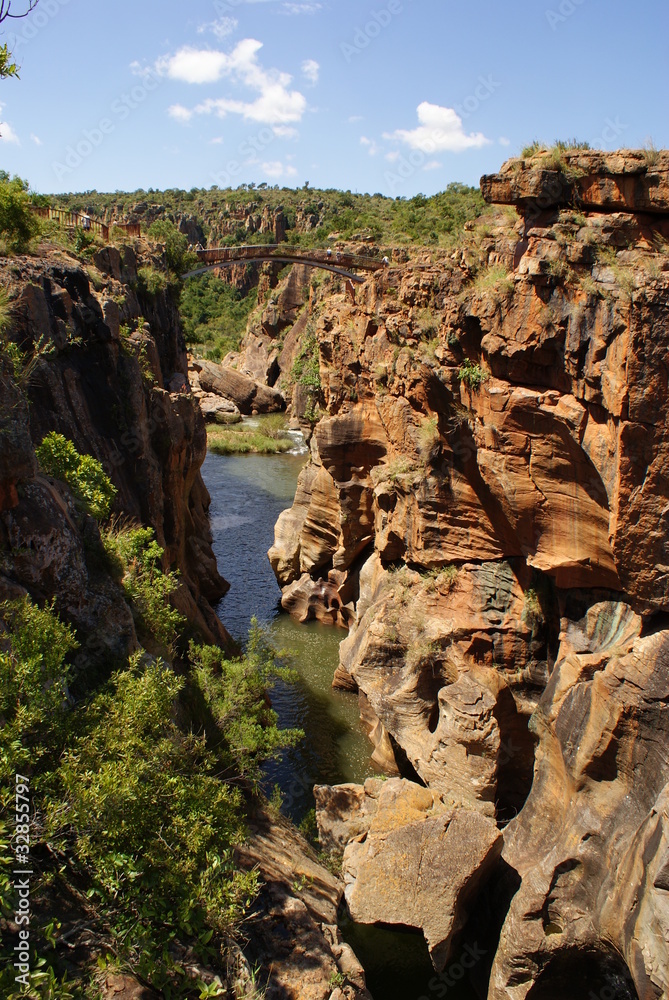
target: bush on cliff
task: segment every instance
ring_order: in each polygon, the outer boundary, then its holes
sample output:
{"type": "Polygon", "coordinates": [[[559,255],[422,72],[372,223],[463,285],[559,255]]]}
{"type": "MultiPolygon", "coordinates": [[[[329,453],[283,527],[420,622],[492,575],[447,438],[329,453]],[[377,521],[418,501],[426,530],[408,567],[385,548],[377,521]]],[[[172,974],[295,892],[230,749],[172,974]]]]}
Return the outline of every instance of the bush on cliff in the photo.
{"type": "Polygon", "coordinates": [[[216,723],[219,739],[216,747],[219,758],[230,773],[236,773],[257,787],[261,776],[261,765],[266,761],[278,757],[285,748],[292,746],[305,734],[299,730],[280,730],[277,725],[278,717],[271,707],[266,693],[278,680],[292,681],[296,678],[293,671],[282,665],[264,632],[254,617],[251,622],[248,645],[244,656],[228,660],[218,647],[191,645],[189,652],[195,671],[196,682],[216,723]]]}
{"type": "Polygon", "coordinates": [[[197,259],[188,249],[188,238],[180,232],[174,224],[167,219],[159,219],[148,228],[148,237],[164,245],[166,263],[169,270],[175,278],[180,278],[192,265],[196,267],[197,259]]]}
{"type": "Polygon", "coordinates": [[[5,251],[12,254],[25,252],[29,247],[31,242],[40,232],[39,220],[32,210],[32,200],[28,190],[27,182],[16,176],[12,178],[4,171],[0,171],[0,238],[4,243],[5,251]]]}
{"type": "MultiPolygon", "coordinates": [[[[78,967],[79,979],[72,983],[64,978],[63,947],[55,945],[66,920],[70,944],[76,944],[76,930],[81,922],[106,957],[99,963],[132,972],[154,989],[174,999],[203,996],[204,987],[189,966],[199,963],[226,978],[225,951],[258,887],[258,874],[238,869],[234,851],[245,835],[246,791],[259,781],[261,763],[293,743],[300,733],[279,731],[265,693],[265,686],[289,675],[256,625],[246,655],[228,660],[217,647],[191,646],[193,670],[179,677],[169,665],[140,650],[107,681],[74,704],[67,694],[68,658],[77,646],[73,630],[60,622],[51,605],[40,609],[28,599],[1,607],[2,649],[0,656],[0,758],[3,768],[0,810],[0,916],[11,923],[16,903],[12,885],[16,854],[12,845],[15,773],[30,776],[21,786],[30,801],[31,919],[31,988],[17,991],[12,964],[17,929],[4,922],[0,950],[0,995],[11,1000],[24,996],[54,1000],[80,1000],[96,994],[96,968],[78,967]]],[[[128,531],[119,547],[126,560],[154,544],[128,531]]]]}
{"type": "Polygon", "coordinates": [[[79,454],[72,442],[56,432],[50,432],[35,451],[41,468],[46,474],[63,481],[68,485],[75,496],[96,519],[104,520],[108,517],[117,492],[109,477],[106,475],[100,462],[91,456],[79,454]]]}
{"type": "Polygon", "coordinates": [[[134,526],[119,527],[113,526],[103,534],[103,544],[113,572],[122,583],[125,593],[131,604],[135,616],[144,633],[155,638],[164,651],[173,652],[177,639],[185,624],[185,619],[169,602],[169,597],[179,586],[177,573],[173,572],[162,572],[161,563],[164,551],[155,540],[153,529],[134,526]]]}

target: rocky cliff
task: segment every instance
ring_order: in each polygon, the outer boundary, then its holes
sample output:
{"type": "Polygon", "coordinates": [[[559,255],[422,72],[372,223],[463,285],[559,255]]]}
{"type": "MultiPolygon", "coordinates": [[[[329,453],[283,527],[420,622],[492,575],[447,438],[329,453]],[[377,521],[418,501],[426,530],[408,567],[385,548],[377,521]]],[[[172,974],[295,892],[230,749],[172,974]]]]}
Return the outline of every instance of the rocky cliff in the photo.
{"type": "MultiPolygon", "coordinates": [[[[138,267],[159,264],[146,244],[102,249],[86,267],[64,252],[46,247],[41,256],[6,260],[0,266],[0,279],[9,296],[9,336],[24,355],[21,393],[6,380],[2,400],[3,420],[10,449],[3,447],[0,493],[3,559],[2,595],[11,597],[24,590],[42,599],[56,597],[56,606],[102,654],[122,655],[135,638],[127,606],[96,561],[97,527],[77,509],[59,484],[38,473],[33,449],[49,431],[56,431],[73,441],[79,451],[99,459],[118,491],[115,514],[154,527],[158,543],[165,549],[164,566],[179,570],[182,583],[174,599],[179,608],[208,639],[228,640],[209,603],[222,595],[226,588],[213,555],[207,514],[209,498],[199,472],[206,450],[206,435],[201,412],[186,390],[186,356],[176,306],[169,288],[151,294],[142,288],[138,267]]],[[[83,658],[96,650],[84,649],[83,658]]]]}
{"type": "MultiPolygon", "coordinates": [[[[503,828],[503,850],[485,897],[475,892],[464,909],[488,909],[497,949],[488,985],[490,999],[582,995],[605,988],[620,996],[660,997],[669,991],[667,884],[667,686],[669,663],[669,423],[669,153],[544,152],[505,164],[499,174],[481,180],[491,206],[452,250],[418,254],[365,282],[354,303],[329,281],[311,293],[306,315],[318,341],[321,409],[293,508],[280,518],[270,559],[284,591],[284,605],[301,618],[317,617],[349,627],[336,682],[357,690],[379,762],[427,786],[452,807],[487,816],[503,828]]],[[[358,850],[346,877],[371,886],[358,850]]],[[[445,935],[436,966],[443,969],[458,938],[445,935]]],[[[380,842],[377,870],[393,868],[380,842]]],[[[425,914],[414,912],[408,923],[425,928],[425,914]]]]}

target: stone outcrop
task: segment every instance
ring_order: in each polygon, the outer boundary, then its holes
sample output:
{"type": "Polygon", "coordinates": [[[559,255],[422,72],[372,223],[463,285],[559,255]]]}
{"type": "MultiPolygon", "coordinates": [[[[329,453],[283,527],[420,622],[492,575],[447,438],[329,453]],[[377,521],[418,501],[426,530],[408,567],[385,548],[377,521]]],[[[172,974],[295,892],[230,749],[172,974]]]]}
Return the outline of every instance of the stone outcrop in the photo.
{"type": "MultiPolygon", "coordinates": [[[[658,997],[666,993],[666,794],[669,772],[664,746],[669,588],[669,386],[666,359],[669,348],[668,153],[567,150],[535,153],[482,180],[483,193],[495,205],[467,228],[457,249],[415,254],[364,283],[354,305],[327,283],[312,295],[304,316],[319,340],[322,419],[316,424],[293,508],[280,517],[270,558],[291,613],[331,620],[336,599],[338,622],[349,626],[335,683],[359,693],[361,714],[375,744],[375,759],[422,783],[449,808],[504,828],[504,849],[487,890],[505,927],[487,928],[497,950],[488,997],[538,998],[568,993],[576,980],[599,995],[658,997]]],[[[342,819],[321,828],[331,844],[354,852],[355,884],[364,891],[366,919],[386,921],[373,896],[422,842],[397,820],[398,862],[386,846],[374,856],[359,790],[343,789],[342,819]]],[[[427,900],[411,918],[412,926],[428,926],[427,900]]]]}
{"type": "Polygon", "coordinates": [[[502,836],[494,823],[477,812],[448,805],[435,792],[401,779],[368,779],[364,786],[323,786],[315,790],[320,835],[326,844],[336,846],[346,842],[343,857],[343,873],[347,905],[352,918],[359,923],[386,923],[418,928],[423,931],[436,969],[441,972],[449,961],[452,939],[466,921],[468,903],[491,874],[502,850],[502,836]]]}
{"type": "Polygon", "coordinates": [[[330,1000],[334,994],[332,983],[335,979],[343,980],[340,1000],[372,1000],[366,988],[364,972],[349,946],[343,942],[337,923],[337,914],[343,888],[342,883],[319,864],[307,843],[287,821],[261,812],[253,817],[246,842],[238,849],[237,859],[242,868],[259,871],[264,885],[247,921],[248,944],[246,948],[247,958],[270,971],[264,994],[268,1000],[330,1000]]]}
{"type": "Polygon", "coordinates": [[[278,412],[285,409],[285,402],[280,392],[231,367],[222,366],[209,361],[194,359],[192,365],[198,376],[200,387],[207,393],[230,400],[242,414],[278,412]]]}
{"type": "Polygon", "coordinates": [[[193,359],[189,359],[188,376],[188,383],[191,391],[199,406],[206,423],[233,424],[241,422],[242,418],[240,411],[233,401],[218,394],[204,390],[199,382],[199,371],[193,366],[193,359]]]}
{"type": "Polygon", "coordinates": [[[179,569],[182,583],[174,598],[178,607],[208,639],[227,642],[229,637],[210,606],[228,587],[217,571],[208,521],[209,498],[199,471],[207,449],[204,422],[192,396],[186,392],[186,353],[176,308],[168,295],[139,299],[131,286],[113,275],[129,276],[138,264],[135,250],[123,254],[111,246],[97,255],[107,271],[95,273],[95,288],[89,274],[64,254],[52,251],[44,258],[21,258],[2,264],[0,279],[9,292],[12,318],[10,336],[28,356],[38,351],[24,389],[30,403],[11,406],[11,382],[3,393],[3,409],[12,428],[17,454],[8,453],[0,494],[4,495],[3,541],[22,556],[8,560],[3,571],[10,591],[18,587],[47,600],[55,595],[58,607],[83,635],[99,633],[99,621],[109,622],[108,642],[97,652],[102,656],[133,646],[134,629],[121,595],[108,592],[93,558],[97,528],[75,511],[61,486],[36,475],[34,447],[52,429],[71,439],[78,450],[99,459],[118,491],[116,510],[127,518],[153,527],[164,554],[164,566],[179,569]],[[141,315],[148,321],[130,337],[121,327],[136,324],[141,315]],[[179,391],[168,390],[176,382],[179,391]]]}
{"type": "Polygon", "coordinates": [[[650,150],[620,150],[609,153],[596,150],[539,150],[531,156],[508,161],[499,173],[484,176],[481,180],[481,188],[486,200],[493,203],[531,206],[538,210],[576,205],[583,210],[612,212],[617,211],[656,214],[669,214],[669,152],[650,150]]]}
{"type": "MultiPolygon", "coordinates": [[[[489,995],[492,1000],[507,998],[512,987],[514,997],[532,996],[531,984],[548,981],[567,956],[597,955],[604,970],[609,949],[623,956],[639,997],[660,997],[669,993],[669,910],[666,869],[669,852],[669,789],[666,757],[669,681],[669,630],[641,636],[642,622],[627,604],[605,602],[591,606],[581,621],[565,621],[558,660],[532,721],[539,738],[534,785],[524,809],[505,831],[504,858],[523,878],[509,908],[493,969],[489,995]]],[[[620,979],[628,977],[621,962],[620,979]]]]}

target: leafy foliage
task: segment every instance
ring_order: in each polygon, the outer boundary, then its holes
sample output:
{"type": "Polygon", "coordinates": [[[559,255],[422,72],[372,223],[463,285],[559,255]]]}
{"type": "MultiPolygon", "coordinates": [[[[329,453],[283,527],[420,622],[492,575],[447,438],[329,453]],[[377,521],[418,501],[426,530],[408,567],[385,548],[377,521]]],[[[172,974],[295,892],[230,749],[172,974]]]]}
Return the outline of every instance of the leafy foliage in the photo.
{"type": "Polygon", "coordinates": [[[0,174],[0,234],[9,253],[22,253],[28,249],[32,240],[40,231],[40,222],[31,209],[32,202],[27,182],[16,176],[11,178],[3,170],[0,174]]]}
{"type": "Polygon", "coordinates": [[[153,528],[127,527],[120,530],[112,528],[104,534],[103,540],[106,552],[118,576],[122,579],[124,590],[143,629],[152,636],[168,651],[172,651],[185,622],[184,618],[169,602],[169,597],[179,586],[177,573],[172,572],[164,573],[160,565],[164,552],[155,540],[153,528]]]}
{"type": "Polygon", "coordinates": [[[292,745],[304,735],[301,730],[280,730],[277,726],[277,718],[268,701],[266,693],[279,679],[289,681],[294,679],[294,672],[281,664],[276,652],[268,641],[265,634],[254,617],[251,622],[248,645],[244,656],[229,660],[218,647],[192,644],[189,651],[191,660],[195,666],[196,681],[215,719],[221,739],[216,749],[219,756],[229,769],[257,785],[259,781],[261,763],[278,756],[283,749],[292,745]]]}
{"type": "Polygon", "coordinates": [[[88,511],[98,520],[104,520],[108,517],[117,491],[99,461],[88,455],[81,455],[75,448],[72,442],[56,432],[50,432],[36,450],[37,458],[42,469],[45,473],[65,482],[88,511]]]}
{"type": "Polygon", "coordinates": [[[141,292],[150,296],[155,297],[166,289],[167,285],[167,278],[163,273],[152,267],[148,266],[138,269],[138,285],[141,292]]]}
{"type": "MultiPolygon", "coordinates": [[[[92,980],[67,981],[54,948],[54,902],[61,893],[77,893],[87,921],[120,966],[130,970],[167,998],[212,996],[177,956],[188,947],[199,961],[216,967],[226,940],[236,929],[258,886],[258,874],[237,869],[234,850],[245,834],[245,786],[258,784],[262,761],[275,756],[302,734],[279,731],[264,687],[291,676],[254,622],[247,654],[230,660],[216,647],[192,645],[192,677],[177,676],[169,665],[140,650],[100,688],[74,705],[67,695],[67,658],[77,645],[73,630],[58,620],[52,605],[40,610],[27,599],[0,607],[0,624],[4,629],[0,667],[0,751],[3,787],[13,783],[16,769],[29,774],[34,819],[31,826],[31,855],[40,859],[31,889],[31,987],[20,995],[48,1000],[80,1000],[96,994],[92,980]],[[207,720],[203,727],[188,710],[190,698],[207,720]],[[50,924],[39,928],[41,908],[48,909],[50,924]]],[[[116,576],[127,564],[160,554],[149,529],[124,529],[118,533],[116,576]]],[[[0,906],[4,917],[12,916],[11,853],[7,817],[11,800],[4,794],[0,803],[0,906]]],[[[4,933],[0,948],[0,993],[14,1000],[13,937],[4,933]]]]}
{"type": "Polygon", "coordinates": [[[19,73],[19,68],[13,58],[12,54],[9,50],[7,43],[0,45],[0,79],[5,79],[11,77],[18,77],[19,73]]]}
{"type": "Polygon", "coordinates": [[[188,241],[186,236],[180,232],[174,224],[167,219],[159,219],[148,228],[148,237],[164,245],[166,262],[169,270],[177,278],[186,271],[195,258],[188,251],[188,241]]]}
{"type": "Polygon", "coordinates": [[[309,389],[320,391],[321,386],[319,350],[318,341],[313,333],[309,333],[304,339],[294,362],[291,373],[293,382],[304,386],[309,389]]]}
{"type": "Polygon", "coordinates": [[[460,381],[465,383],[471,390],[478,390],[483,383],[489,378],[489,374],[482,369],[479,363],[474,362],[469,359],[465,359],[458,371],[458,377],[460,381]]]}
{"type": "Polygon", "coordinates": [[[187,344],[202,348],[203,355],[210,360],[219,361],[229,352],[239,350],[249,316],[257,303],[257,290],[254,289],[245,296],[213,274],[207,274],[186,280],[181,294],[180,311],[187,344]]]}
{"type": "Polygon", "coordinates": [[[3,782],[10,780],[17,769],[35,765],[48,750],[66,707],[69,670],[64,664],[67,657],[78,645],[72,630],[61,622],[55,614],[53,603],[41,609],[25,598],[19,601],[0,605],[0,619],[4,627],[7,649],[0,653],[0,721],[2,725],[2,752],[0,767],[3,782]]]}
{"type": "Polygon", "coordinates": [[[173,720],[173,707],[185,683],[160,661],[143,665],[139,655],[91,703],[55,777],[59,794],[49,808],[46,825],[49,834],[60,841],[75,840],[77,858],[85,866],[100,902],[116,911],[122,899],[121,926],[137,939],[139,931],[146,933],[169,920],[178,931],[189,935],[200,922],[224,931],[238,918],[246,898],[255,890],[255,879],[235,872],[231,849],[242,833],[240,792],[216,778],[217,760],[205,749],[204,738],[182,733],[173,720]]]}

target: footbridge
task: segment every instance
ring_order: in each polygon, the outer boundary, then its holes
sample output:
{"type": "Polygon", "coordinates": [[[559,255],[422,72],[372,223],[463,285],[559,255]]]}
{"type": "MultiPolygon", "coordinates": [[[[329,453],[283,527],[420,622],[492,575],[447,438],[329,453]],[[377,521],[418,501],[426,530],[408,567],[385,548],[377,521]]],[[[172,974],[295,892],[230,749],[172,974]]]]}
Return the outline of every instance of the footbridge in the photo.
{"type": "Polygon", "coordinates": [[[331,250],[307,250],[283,244],[273,244],[201,249],[195,251],[202,265],[181,276],[187,278],[201,274],[213,269],[245,262],[264,262],[273,261],[289,264],[300,264],[328,271],[342,276],[356,283],[363,283],[366,279],[358,271],[372,272],[384,269],[387,265],[387,260],[331,250]]]}

